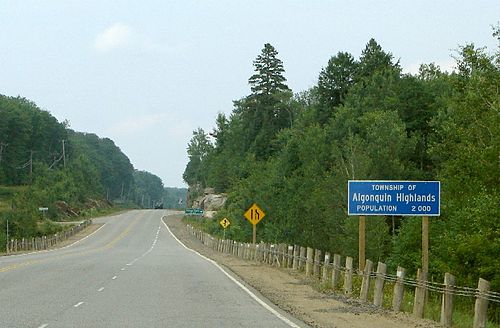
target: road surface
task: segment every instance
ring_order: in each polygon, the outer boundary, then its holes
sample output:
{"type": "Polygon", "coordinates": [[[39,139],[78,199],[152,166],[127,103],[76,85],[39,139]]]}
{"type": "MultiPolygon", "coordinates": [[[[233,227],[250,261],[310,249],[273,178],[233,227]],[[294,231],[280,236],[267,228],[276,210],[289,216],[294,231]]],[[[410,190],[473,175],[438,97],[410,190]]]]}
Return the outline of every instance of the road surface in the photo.
{"type": "Polygon", "coordinates": [[[102,225],[97,231],[77,243],[58,250],[20,255],[0,257],[0,327],[33,327],[37,328],[68,327],[296,327],[304,325],[271,306],[254,291],[246,287],[216,264],[188,249],[175,239],[160,219],[173,213],[166,210],[141,210],[93,220],[102,225]]]}

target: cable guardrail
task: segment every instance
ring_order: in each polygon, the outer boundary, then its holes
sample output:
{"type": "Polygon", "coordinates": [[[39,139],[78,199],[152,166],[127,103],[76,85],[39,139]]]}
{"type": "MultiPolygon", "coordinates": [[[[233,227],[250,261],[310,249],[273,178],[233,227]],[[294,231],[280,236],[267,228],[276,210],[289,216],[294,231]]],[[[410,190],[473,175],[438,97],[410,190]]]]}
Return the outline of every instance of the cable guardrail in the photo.
{"type": "MultiPolygon", "coordinates": [[[[500,303],[500,292],[492,291],[485,292],[481,291],[477,288],[454,285],[449,285],[439,282],[407,278],[401,278],[396,275],[384,273],[384,274],[374,271],[370,271],[369,278],[383,278],[385,282],[394,283],[400,283],[406,286],[416,288],[422,288],[432,292],[443,294],[473,298],[481,298],[490,302],[496,303],[500,303]]],[[[366,272],[354,268],[350,269],[342,265],[335,266],[332,262],[326,263],[323,261],[310,258],[306,256],[294,255],[294,253],[289,253],[286,248],[280,249],[277,244],[269,244],[269,247],[261,248],[260,243],[255,246],[255,251],[261,252],[272,258],[273,264],[276,260],[279,264],[283,258],[289,261],[293,260],[299,263],[308,264],[320,267],[326,267],[331,270],[337,270],[344,273],[348,270],[352,270],[352,273],[361,276],[366,276],[366,272]]],[[[250,249],[250,244],[239,242],[233,242],[231,245],[242,248],[250,249]]],[[[210,239],[214,242],[221,240],[210,235],[210,239]]],[[[237,250],[235,254],[238,255],[241,250],[237,250]]]]}

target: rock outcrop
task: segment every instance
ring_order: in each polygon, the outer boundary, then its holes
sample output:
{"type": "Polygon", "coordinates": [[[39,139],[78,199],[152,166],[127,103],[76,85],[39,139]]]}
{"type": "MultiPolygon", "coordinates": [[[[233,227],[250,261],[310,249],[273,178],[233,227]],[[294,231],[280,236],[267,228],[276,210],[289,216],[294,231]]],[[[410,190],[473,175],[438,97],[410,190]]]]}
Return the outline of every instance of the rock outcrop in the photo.
{"type": "Polygon", "coordinates": [[[193,207],[202,209],[206,212],[211,212],[220,210],[224,206],[227,199],[227,195],[223,193],[221,194],[216,194],[213,188],[205,188],[204,195],[199,197],[193,201],[193,207]]]}

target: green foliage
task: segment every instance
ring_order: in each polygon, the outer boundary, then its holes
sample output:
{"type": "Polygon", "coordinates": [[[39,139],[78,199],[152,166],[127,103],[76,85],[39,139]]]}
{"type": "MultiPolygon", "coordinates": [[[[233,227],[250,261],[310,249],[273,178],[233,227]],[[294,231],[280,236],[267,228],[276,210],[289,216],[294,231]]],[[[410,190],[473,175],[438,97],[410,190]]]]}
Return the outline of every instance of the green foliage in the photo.
{"type": "MultiPolygon", "coordinates": [[[[21,97],[14,98],[0,95],[0,183],[7,187],[0,187],[0,224],[6,232],[8,219],[10,234],[14,237],[29,237],[53,232],[59,229],[42,219],[38,207],[49,207],[47,217],[56,220],[63,220],[77,215],[82,212],[86,213],[86,209],[108,205],[102,199],[117,200],[123,204],[137,196],[138,191],[148,193],[151,199],[162,201],[163,193],[163,186],[161,179],[146,172],[139,172],[134,180],[134,168],[125,154],[109,138],[100,138],[94,134],[76,132],[68,129],[66,122],[60,123],[48,112],[40,109],[32,102],[21,97]]],[[[5,245],[4,240],[0,238],[0,245],[5,245]]]]}
{"type": "Polygon", "coordinates": [[[58,122],[49,112],[41,110],[32,102],[24,98],[19,97],[15,98],[0,95],[0,184],[9,185],[13,185],[26,184],[32,182],[32,175],[30,169],[34,162],[40,162],[47,166],[56,164],[54,158],[60,158],[62,151],[62,140],[67,139],[67,132],[64,124],[58,122]]]}
{"type": "Polygon", "coordinates": [[[266,43],[261,53],[253,63],[255,68],[256,73],[249,78],[249,84],[251,85],[251,89],[254,94],[267,95],[275,94],[279,92],[288,91],[288,87],[285,83],[287,79],[283,76],[284,70],[282,61],[277,57],[278,53],[276,49],[270,44],[266,43]]]}
{"type": "Polygon", "coordinates": [[[133,175],[134,179],[134,189],[132,193],[134,195],[133,198],[136,204],[142,208],[153,208],[157,206],[163,205],[164,188],[162,180],[157,176],[151,173],[145,171],[141,171],[135,170],[133,175]]]}
{"type": "MultiPolygon", "coordinates": [[[[462,48],[456,58],[458,71],[454,73],[444,73],[434,64],[422,65],[417,75],[403,74],[393,56],[372,39],[368,42],[359,59],[343,51],[333,56],[319,74],[318,85],[292,97],[285,84],[283,65],[273,47],[267,44],[254,63],[256,73],[250,78],[251,94],[235,102],[232,114],[228,117],[221,114],[217,117],[213,144],[203,131],[197,130],[188,149],[206,146],[202,156],[192,156],[195,152],[190,150],[190,160],[185,173],[185,180],[192,187],[213,187],[228,194],[226,206],[208,226],[211,232],[222,233],[217,221],[226,216],[232,223],[226,233],[229,238],[250,241],[252,233],[251,225],[244,219],[243,213],[255,201],[268,214],[258,226],[257,235],[259,240],[299,244],[356,257],[358,244],[358,219],[346,215],[347,179],[400,180],[441,180],[441,217],[430,219],[430,275],[440,280],[446,270],[461,278],[460,283],[475,286],[479,277],[490,280],[495,288],[499,288],[500,264],[494,255],[499,253],[500,239],[498,221],[499,187],[498,152],[500,148],[499,93],[499,50],[491,56],[483,49],[468,45],[462,48]]],[[[397,265],[405,267],[411,277],[421,264],[421,219],[411,217],[369,217],[367,221],[367,257],[374,261],[386,261],[393,271],[397,265]]]]}
{"type": "Polygon", "coordinates": [[[82,133],[69,130],[68,156],[71,158],[87,158],[93,165],[98,174],[101,188],[105,193],[106,199],[111,200],[119,200],[123,202],[125,198],[129,198],[131,190],[133,189],[134,178],[133,177],[134,169],[127,156],[114,143],[111,139],[105,138],[100,138],[96,135],[91,133],[82,133]]]}

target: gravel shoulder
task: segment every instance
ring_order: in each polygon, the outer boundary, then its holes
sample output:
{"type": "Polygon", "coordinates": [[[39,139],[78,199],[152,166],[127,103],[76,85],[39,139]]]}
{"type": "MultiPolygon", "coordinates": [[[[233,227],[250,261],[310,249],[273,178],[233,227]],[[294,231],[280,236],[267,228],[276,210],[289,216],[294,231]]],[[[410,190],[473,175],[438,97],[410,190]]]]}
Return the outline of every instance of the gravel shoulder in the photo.
{"type": "Polygon", "coordinates": [[[252,261],[245,261],[234,256],[213,251],[211,248],[205,246],[187,231],[184,224],[181,220],[183,215],[165,216],[165,222],[174,234],[188,247],[212,259],[230,270],[283,310],[313,327],[358,328],[370,327],[375,328],[406,328],[413,327],[428,328],[441,327],[438,323],[428,320],[418,319],[404,313],[396,313],[386,310],[382,310],[352,298],[347,298],[341,295],[321,293],[312,287],[313,282],[306,280],[305,276],[292,270],[275,268],[252,261]]]}

